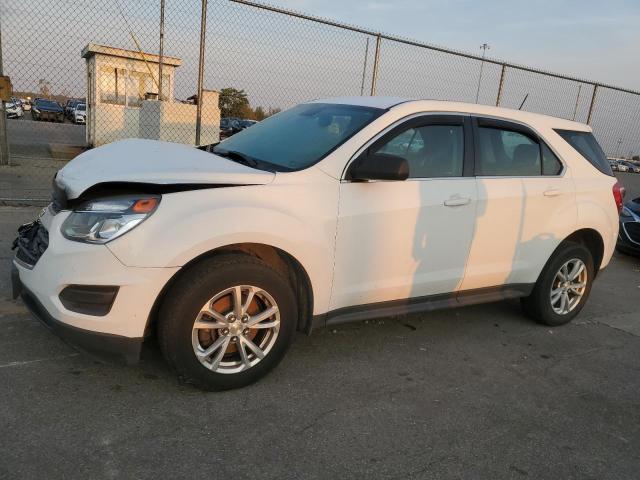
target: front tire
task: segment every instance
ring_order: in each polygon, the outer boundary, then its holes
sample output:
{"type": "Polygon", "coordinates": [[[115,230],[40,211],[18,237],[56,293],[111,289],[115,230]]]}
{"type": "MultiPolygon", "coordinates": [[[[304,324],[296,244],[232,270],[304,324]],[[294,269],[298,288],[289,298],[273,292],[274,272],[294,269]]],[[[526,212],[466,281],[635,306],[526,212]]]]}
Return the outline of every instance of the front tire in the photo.
{"type": "Polygon", "coordinates": [[[183,273],[165,296],[159,311],[158,337],[161,349],[166,359],[182,380],[204,390],[225,390],[246,386],[263,377],[281,361],[292,341],[297,325],[297,306],[292,288],[284,275],[261,260],[244,254],[227,254],[203,260],[183,273]]]}
{"type": "Polygon", "coordinates": [[[523,308],[526,314],[540,323],[551,326],[559,326],[570,322],[583,308],[590,293],[595,273],[593,257],[591,253],[585,246],[572,242],[566,242],[557,249],[545,266],[530,296],[522,299],[523,308]]]}

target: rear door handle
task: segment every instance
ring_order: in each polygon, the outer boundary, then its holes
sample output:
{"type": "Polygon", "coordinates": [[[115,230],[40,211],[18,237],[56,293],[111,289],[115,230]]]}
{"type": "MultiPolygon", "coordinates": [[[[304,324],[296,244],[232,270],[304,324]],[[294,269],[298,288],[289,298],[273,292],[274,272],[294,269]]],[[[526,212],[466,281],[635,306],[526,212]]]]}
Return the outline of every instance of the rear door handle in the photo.
{"type": "Polygon", "coordinates": [[[549,197],[553,197],[558,196],[562,194],[562,191],[558,189],[553,188],[551,189],[545,190],[543,193],[543,195],[549,197]]]}
{"type": "Polygon", "coordinates": [[[444,201],[444,205],[452,207],[457,206],[461,206],[469,204],[471,201],[471,199],[467,197],[453,196],[446,200],[444,201]]]}

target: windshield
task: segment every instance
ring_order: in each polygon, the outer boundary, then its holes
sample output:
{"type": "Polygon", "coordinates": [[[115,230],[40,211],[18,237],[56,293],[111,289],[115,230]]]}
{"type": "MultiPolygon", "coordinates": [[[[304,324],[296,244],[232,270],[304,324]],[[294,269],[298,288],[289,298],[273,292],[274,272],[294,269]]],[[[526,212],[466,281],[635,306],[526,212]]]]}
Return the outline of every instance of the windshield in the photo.
{"type": "Polygon", "coordinates": [[[86,105],[84,104],[80,104],[77,106],[77,110],[81,111],[85,111],[86,109],[86,105]]]}
{"type": "Polygon", "coordinates": [[[318,162],[383,113],[383,109],[349,105],[310,103],[297,106],[261,121],[223,141],[214,148],[212,152],[223,155],[231,151],[256,161],[270,164],[274,169],[282,171],[291,171],[304,169],[318,162]]]}
{"type": "Polygon", "coordinates": [[[52,101],[48,100],[40,100],[36,103],[38,103],[38,106],[42,107],[55,108],[60,108],[57,102],[52,101]]]}

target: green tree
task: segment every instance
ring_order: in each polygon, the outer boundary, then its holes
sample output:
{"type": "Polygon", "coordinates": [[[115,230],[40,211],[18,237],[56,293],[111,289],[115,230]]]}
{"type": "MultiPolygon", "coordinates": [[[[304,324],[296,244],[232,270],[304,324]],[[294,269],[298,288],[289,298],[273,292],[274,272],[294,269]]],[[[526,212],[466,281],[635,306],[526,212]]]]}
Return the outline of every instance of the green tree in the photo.
{"type": "Polygon", "coordinates": [[[253,116],[255,120],[260,121],[266,118],[266,114],[262,106],[257,106],[254,110],[254,114],[253,116]]]}
{"type": "Polygon", "coordinates": [[[248,98],[246,92],[232,87],[222,88],[219,97],[219,105],[222,117],[230,117],[247,118],[253,116],[253,112],[250,107],[248,98]]]}

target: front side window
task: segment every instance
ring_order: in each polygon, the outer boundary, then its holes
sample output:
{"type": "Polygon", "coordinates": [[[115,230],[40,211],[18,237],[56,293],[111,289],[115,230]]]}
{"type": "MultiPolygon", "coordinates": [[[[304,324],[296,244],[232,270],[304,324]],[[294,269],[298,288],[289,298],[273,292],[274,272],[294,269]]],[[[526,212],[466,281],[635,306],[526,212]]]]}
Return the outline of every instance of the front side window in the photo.
{"type": "Polygon", "coordinates": [[[479,155],[476,155],[476,174],[480,176],[535,176],[541,174],[540,145],[528,136],[518,132],[497,128],[479,127],[478,133],[479,155]]]}
{"type": "Polygon", "coordinates": [[[313,103],[302,104],[272,116],[224,140],[213,149],[213,153],[224,155],[241,155],[245,158],[258,162],[270,164],[272,170],[291,171],[304,169],[316,163],[337,148],[363,128],[384,113],[382,109],[350,105],[313,103]]]}
{"type": "Polygon", "coordinates": [[[464,136],[463,125],[428,125],[427,126],[411,128],[396,135],[376,149],[373,153],[391,154],[406,159],[409,165],[409,178],[431,178],[454,177],[462,176],[463,172],[464,146],[464,136]]]}

